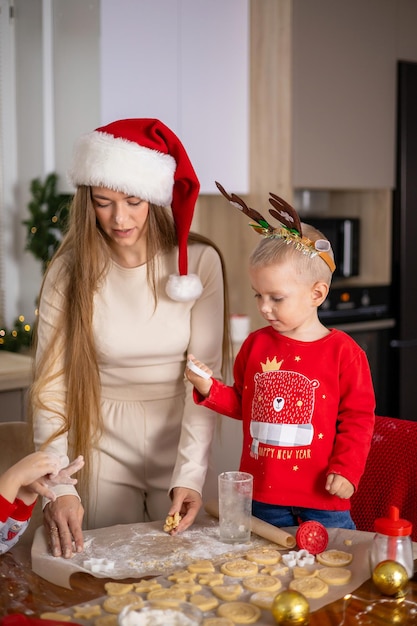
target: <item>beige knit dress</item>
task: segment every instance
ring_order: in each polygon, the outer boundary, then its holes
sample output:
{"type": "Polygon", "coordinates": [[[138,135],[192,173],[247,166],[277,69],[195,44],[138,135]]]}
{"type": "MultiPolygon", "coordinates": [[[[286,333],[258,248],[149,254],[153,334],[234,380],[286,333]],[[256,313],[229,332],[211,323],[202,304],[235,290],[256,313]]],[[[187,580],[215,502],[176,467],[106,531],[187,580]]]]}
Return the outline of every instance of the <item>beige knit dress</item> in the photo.
{"type": "MultiPolygon", "coordinates": [[[[169,490],[176,486],[192,488],[201,493],[206,476],[211,442],[215,426],[215,413],[193,403],[191,385],[183,380],[187,352],[191,352],[212,368],[216,377],[220,377],[221,351],[223,328],[223,280],[219,256],[212,247],[202,244],[189,245],[189,272],[199,275],[205,290],[198,300],[182,303],[171,300],[165,293],[165,285],[169,275],[176,272],[177,250],[160,258],[158,289],[158,304],[156,308],[146,278],[146,265],[127,269],[113,263],[94,300],[93,324],[101,381],[101,405],[105,431],[93,455],[93,475],[88,502],[84,502],[89,528],[165,518],[170,505],[169,490]]],[[[38,347],[36,358],[41,356],[57,324],[62,306],[62,288],[57,280],[58,267],[48,275],[39,308],[38,347]]],[[[36,411],[34,418],[35,444],[38,448],[60,424],[59,413],[65,413],[65,386],[62,378],[58,378],[42,395],[49,411],[36,411]]],[[[72,455],[68,447],[68,436],[61,436],[49,447],[60,455],[72,455]]],[[[75,492],[75,487],[63,485],[56,487],[57,496],[75,492]]]]}

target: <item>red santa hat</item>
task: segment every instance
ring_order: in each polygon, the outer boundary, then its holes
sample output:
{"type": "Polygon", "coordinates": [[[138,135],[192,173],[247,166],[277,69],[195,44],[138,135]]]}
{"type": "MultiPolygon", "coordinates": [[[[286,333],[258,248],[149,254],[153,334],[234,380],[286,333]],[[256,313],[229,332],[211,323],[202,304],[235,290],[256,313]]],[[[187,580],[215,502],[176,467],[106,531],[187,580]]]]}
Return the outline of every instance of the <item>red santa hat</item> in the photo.
{"type": "Polygon", "coordinates": [[[200,186],[195,172],[184,147],[178,137],[165,125],[157,119],[145,118],[136,118],[115,121],[79,138],[75,145],[69,178],[74,185],[101,186],[133,195],[157,205],[171,207],[178,240],[178,265],[179,273],[170,276],[166,288],[169,298],[180,301],[186,301],[198,298],[202,292],[201,281],[197,275],[188,273],[187,241],[200,186]]]}

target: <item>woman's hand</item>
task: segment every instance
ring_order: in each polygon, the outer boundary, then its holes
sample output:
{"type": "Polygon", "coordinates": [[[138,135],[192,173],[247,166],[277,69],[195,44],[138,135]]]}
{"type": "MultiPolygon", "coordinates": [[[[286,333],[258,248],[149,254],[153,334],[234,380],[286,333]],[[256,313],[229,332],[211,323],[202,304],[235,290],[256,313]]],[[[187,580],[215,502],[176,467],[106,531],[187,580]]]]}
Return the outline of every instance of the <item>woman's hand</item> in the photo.
{"type": "Polygon", "coordinates": [[[64,495],[59,497],[53,502],[49,502],[44,509],[44,525],[48,536],[51,549],[53,556],[62,556],[65,558],[71,558],[73,552],[82,552],[84,544],[82,530],[82,522],[84,514],[84,509],[78,497],[74,495],[64,495]]]}
{"type": "Polygon", "coordinates": [[[177,528],[172,530],[170,534],[177,534],[184,531],[192,525],[202,505],[202,499],[200,495],[197,491],[188,488],[180,487],[175,487],[172,491],[172,505],[167,515],[173,515],[177,512],[179,512],[182,518],[177,528]]]}

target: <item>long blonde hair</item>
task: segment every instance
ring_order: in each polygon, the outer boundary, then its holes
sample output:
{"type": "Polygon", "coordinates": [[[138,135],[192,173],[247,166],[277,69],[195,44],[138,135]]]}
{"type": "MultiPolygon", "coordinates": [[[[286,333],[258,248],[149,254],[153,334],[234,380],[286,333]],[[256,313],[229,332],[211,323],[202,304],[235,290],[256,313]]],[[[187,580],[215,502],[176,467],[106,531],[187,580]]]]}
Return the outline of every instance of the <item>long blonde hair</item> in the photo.
{"type": "MultiPolygon", "coordinates": [[[[66,386],[66,414],[60,416],[64,425],[45,442],[44,447],[61,434],[68,433],[71,455],[83,454],[86,464],[78,479],[78,489],[84,498],[88,493],[88,486],[91,473],[91,452],[104,430],[100,406],[100,380],[96,349],[93,334],[93,302],[95,294],[110,265],[108,238],[97,223],[89,186],[79,186],[71,203],[69,227],[60,247],[51,262],[44,277],[40,294],[41,299],[46,277],[58,259],[65,259],[59,271],[65,274],[58,277],[64,280],[64,310],[56,331],[43,351],[43,355],[35,365],[34,382],[30,389],[29,402],[29,412],[32,422],[35,409],[47,409],[42,400],[42,393],[50,379],[63,375],[66,386]],[[50,374],[58,358],[63,358],[63,371],[50,374]],[[61,345],[61,353],[57,354],[53,347],[61,345]]],[[[175,226],[171,215],[165,208],[150,204],[147,225],[147,278],[157,306],[156,282],[157,278],[156,253],[169,251],[177,245],[175,226]]],[[[208,238],[190,232],[189,243],[201,242],[214,247],[220,255],[224,280],[224,298],[223,369],[227,368],[230,354],[228,293],[224,260],[220,251],[208,238]]]]}

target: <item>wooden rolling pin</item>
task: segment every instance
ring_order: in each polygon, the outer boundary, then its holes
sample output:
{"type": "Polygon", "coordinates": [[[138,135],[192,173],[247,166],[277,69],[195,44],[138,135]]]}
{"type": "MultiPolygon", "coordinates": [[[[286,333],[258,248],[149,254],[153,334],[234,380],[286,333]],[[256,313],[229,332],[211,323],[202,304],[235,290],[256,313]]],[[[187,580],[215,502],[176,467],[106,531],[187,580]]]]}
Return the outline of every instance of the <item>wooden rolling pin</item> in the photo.
{"type": "MultiPolygon", "coordinates": [[[[251,529],[253,533],[272,542],[290,549],[294,548],[296,545],[296,540],[292,535],[252,515],[251,520],[251,529]]],[[[219,518],[219,509],[217,500],[211,500],[205,503],[204,508],[206,512],[214,517],[219,518]]]]}

